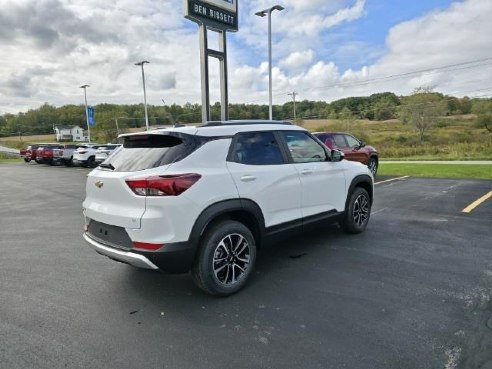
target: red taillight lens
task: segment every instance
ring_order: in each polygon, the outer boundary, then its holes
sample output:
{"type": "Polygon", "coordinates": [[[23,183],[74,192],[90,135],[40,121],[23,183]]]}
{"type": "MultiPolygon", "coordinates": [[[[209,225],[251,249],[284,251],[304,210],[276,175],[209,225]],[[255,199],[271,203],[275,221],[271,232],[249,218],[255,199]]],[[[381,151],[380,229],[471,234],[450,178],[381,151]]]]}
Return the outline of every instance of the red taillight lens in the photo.
{"type": "Polygon", "coordinates": [[[163,247],[165,245],[163,244],[158,244],[139,242],[133,242],[133,244],[134,248],[148,250],[157,250],[163,247]]]}
{"type": "Polygon", "coordinates": [[[134,193],[140,196],[177,196],[184,192],[197,182],[202,176],[198,174],[190,173],[188,174],[161,176],[157,176],[140,179],[130,179],[126,180],[127,185],[131,188],[134,193]]]}

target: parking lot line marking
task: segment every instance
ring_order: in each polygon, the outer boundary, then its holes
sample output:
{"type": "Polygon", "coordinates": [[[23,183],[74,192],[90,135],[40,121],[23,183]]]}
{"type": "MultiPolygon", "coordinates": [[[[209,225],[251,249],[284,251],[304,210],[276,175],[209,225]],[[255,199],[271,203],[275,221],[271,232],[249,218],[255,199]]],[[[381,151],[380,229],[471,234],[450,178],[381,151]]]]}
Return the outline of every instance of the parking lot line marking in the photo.
{"type": "Polygon", "coordinates": [[[472,203],[462,210],[463,213],[469,213],[475,209],[477,207],[487,200],[492,197],[492,191],[489,192],[489,193],[483,196],[472,203]]]}
{"type": "Polygon", "coordinates": [[[410,176],[401,176],[403,177],[399,177],[386,180],[374,183],[376,186],[376,184],[380,184],[389,182],[398,180],[402,180],[407,178],[410,176]]]}

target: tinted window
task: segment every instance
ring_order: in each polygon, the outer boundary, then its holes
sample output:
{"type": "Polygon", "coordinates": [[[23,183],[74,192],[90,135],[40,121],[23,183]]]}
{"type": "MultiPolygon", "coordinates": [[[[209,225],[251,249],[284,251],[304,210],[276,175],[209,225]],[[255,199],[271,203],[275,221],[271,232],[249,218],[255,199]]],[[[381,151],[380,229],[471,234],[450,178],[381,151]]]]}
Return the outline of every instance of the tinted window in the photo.
{"type": "Polygon", "coordinates": [[[284,137],[294,162],[299,163],[308,162],[325,161],[327,160],[326,153],[322,146],[305,132],[291,131],[284,132],[281,133],[284,137]]]}
{"type": "Polygon", "coordinates": [[[123,147],[116,151],[109,157],[105,160],[103,164],[111,164],[115,171],[125,172],[130,170],[130,172],[153,168],[173,163],[183,159],[194,151],[206,141],[204,138],[183,134],[154,134],[150,135],[136,135],[123,137],[123,147]]]}
{"type": "Polygon", "coordinates": [[[347,146],[344,136],[344,135],[337,134],[333,136],[333,140],[336,147],[341,148],[346,148],[347,146]]]}
{"type": "Polygon", "coordinates": [[[243,164],[252,165],[276,165],[283,164],[284,160],[280,149],[277,140],[272,132],[253,132],[251,133],[244,133],[238,134],[234,144],[232,161],[243,164]]]}
{"type": "Polygon", "coordinates": [[[352,136],[350,135],[345,135],[345,138],[348,144],[348,147],[352,148],[356,148],[360,146],[360,142],[352,136]]]}

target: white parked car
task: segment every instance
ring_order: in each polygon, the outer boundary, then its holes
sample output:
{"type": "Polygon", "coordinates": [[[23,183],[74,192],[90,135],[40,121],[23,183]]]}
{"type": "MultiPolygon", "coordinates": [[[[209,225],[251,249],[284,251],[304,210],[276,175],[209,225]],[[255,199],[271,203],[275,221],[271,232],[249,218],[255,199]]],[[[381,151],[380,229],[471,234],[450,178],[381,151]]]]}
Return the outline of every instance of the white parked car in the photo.
{"type": "Polygon", "coordinates": [[[119,144],[107,144],[103,146],[101,146],[96,150],[95,159],[95,164],[98,165],[107,159],[117,148],[121,147],[121,145],[119,144]]]}
{"type": "Polygon", "coordinates": [[[368,223],[373,199],[373,177],[367,166],[344,160],[341,152],[329,149],[305,129],[286,122],[266,121],[226,121],[207,123],[199,127],[173,128],[123,135],[123,147],[88,175],[85,200],[83,204],[85,219],[84,238],[97,252],[110,258],[138,267],[175,273],[190,271],[195,283],[207,293],[224,296],[234,293],[243,287],[253,271],[258,247],[273,236],[317,222],[339,222],[350,234],[364,231],[368,223]]]}
{"type": "Polygon", "coordinates": [[[97,149],[103,145],[97,144],[81,144],[73,153],[72,164],[75,166],[79,165],[85,167],[95,167],[95,157],[97,149]]]}

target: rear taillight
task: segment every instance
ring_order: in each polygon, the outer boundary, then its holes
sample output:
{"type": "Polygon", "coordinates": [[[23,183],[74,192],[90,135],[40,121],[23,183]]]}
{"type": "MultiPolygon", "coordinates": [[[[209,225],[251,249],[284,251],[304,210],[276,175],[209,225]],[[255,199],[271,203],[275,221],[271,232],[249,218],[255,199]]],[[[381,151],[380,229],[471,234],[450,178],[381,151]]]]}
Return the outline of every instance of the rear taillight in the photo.
{"type": "Polygon", "coordinates": [[[79,154],[83,154],[87,153],[87,151],[78,151],[79,154]]]}
{"type": "Polygon", "coordinates": [[[177,196],[184,192],[197,182],[202,176],[198,174],[191,173],[187,174],[163,176],[157,176],[145,178],[133,179],[127,179],[126,181],[127,185],[131,188],[134,193],[140,196],[177,196]]]}

